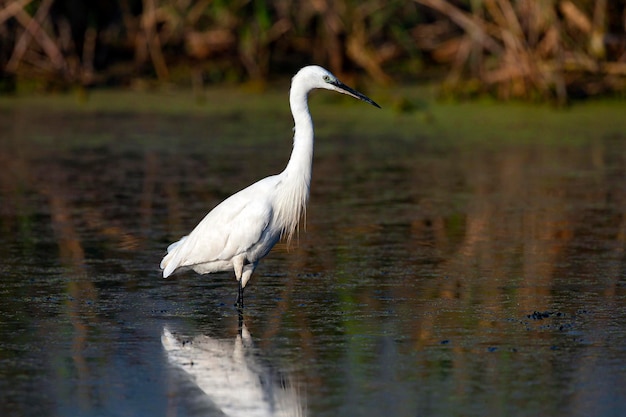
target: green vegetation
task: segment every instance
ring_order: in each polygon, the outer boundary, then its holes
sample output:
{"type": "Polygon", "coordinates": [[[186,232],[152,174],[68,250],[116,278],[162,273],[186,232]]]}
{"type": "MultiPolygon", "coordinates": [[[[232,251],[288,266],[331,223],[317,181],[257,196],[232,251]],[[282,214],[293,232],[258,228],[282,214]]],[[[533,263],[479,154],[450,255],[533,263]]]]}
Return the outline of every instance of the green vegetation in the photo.
{"type": "MultiPolygon", "coordinates": [[[[595,137],[623,137],[626,130],[626,120],[623,103],[619,100],[590,101],[565,108],[556,108],[547,104],[534,106],[518,102],[503,104],[491,99],[465,102],[438,100],[434,88],[414,87],[393,87],[372,89],[367,93],[382,105],[383,109],[368,112],[366,118],[360,105],[349,98],[325,94],[311,94],[311,107],[318,137],[334,139],[339,131],[343,140],[357,140],[384,152],[388,145],[381,138],[410,143],[436,137],[436,141],[427,140],[424,146],[469,146],[507,143],[512,145],[526,143],[583,144],[595,137]],[[404,110],[393,104],[399,100],[409,103],[412,110],[404,110]]],[[[81,113],[94,113],[111,116],[136,114],[171,125],[171,118],[203,118],[207,131],[180,135],[189,139],[203,143],[202,138],[218,135],[242,145],[275,144],[279,141],[289,141],[292,122],[285,93],[289,85],[285,82],[262,93],[252,93],[240,88],[217,86],[206,89],[202,103],[198,103],[190,92],[175,90],[166,93],[100,90],[91,91],[86,99],[81,95],[32,95],[13,97],[0,97],[0,110],[34,114],[64,112],[64,121],[68,120],[67,114],[77,114],[73,124],[79,123],[81,113]]],[[[133,135],[133,131],[123,131],[125,116],[120,118],[102,138],[105,139],[119,130],[126,135],[133,135]]],[[[141,140],[152,146],[168,145],[158,143],[160,135],[154,134],[141,140]]],[[[319,142],[316,152],[324,152],[326,147],[332,146],[332,139],[319,142]]],[[[186,123],[175,123],[178,129],[186,130],[186,123]]],[[[48,127],[43,125],[42,134],[46,134],[48,127]]]]}

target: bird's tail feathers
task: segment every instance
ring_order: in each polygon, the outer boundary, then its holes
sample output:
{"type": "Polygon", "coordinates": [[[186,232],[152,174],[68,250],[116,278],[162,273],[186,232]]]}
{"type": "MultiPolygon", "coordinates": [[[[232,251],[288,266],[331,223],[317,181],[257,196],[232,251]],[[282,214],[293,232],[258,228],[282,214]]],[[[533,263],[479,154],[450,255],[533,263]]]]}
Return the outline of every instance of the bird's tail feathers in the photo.
{"type": "Polygon", "coordinates": [[[186,240],[188,236],[184,236],[180,240],[169,245],[167,249],[167,253],[160,263],[160,267],[163,271],[163,277],[166,278],[172,274],[176,270],[180,263],[180,256],[176,256],[180,253],[176,249],[186,240]]]}

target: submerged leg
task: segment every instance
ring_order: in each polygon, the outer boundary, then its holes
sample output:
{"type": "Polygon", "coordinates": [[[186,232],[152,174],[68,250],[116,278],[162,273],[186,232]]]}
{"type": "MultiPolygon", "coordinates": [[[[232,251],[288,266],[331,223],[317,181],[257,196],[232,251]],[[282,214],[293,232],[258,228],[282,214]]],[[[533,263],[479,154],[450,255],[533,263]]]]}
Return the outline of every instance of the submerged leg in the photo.
{"type": "Polygon", "coordinates": [[[238,293],[237,298],[234,305],[240,310],[244,308],[244,304],[243,299],[244,288],[240,279],[238,282],[238,293]]]}
{"type": "Polygon", "coordinates": [[[238,333],[241,337],[243,334],[243,332],[242,332],[245,326],[244,323],[243,311],[242,309],[238,309],[238,333]]]}

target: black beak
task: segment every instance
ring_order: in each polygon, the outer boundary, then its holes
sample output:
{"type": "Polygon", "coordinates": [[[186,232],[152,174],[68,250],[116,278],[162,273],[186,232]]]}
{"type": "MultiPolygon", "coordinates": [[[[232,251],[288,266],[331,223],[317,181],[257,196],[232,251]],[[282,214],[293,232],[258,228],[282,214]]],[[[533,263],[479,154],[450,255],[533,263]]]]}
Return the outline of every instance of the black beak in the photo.
{"type": "Polygon", "coordinates": [[[378,104],[363,94],[349,87],[338,80],[332,83],[334,85],[338,88],[340,92],[358,99],[368,103],[378,108],[382,108],[378,104]]]}

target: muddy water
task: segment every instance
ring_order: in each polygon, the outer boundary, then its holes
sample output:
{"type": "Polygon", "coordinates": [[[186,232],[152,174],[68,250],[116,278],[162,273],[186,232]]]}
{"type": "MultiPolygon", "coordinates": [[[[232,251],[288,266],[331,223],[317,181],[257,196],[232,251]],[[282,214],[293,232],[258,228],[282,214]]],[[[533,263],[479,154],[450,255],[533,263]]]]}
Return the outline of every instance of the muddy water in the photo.
{"type": "Polygon", "coordinates": [[[219,121],[197,116],[17,109],[1,113],[2,137],[0,147],[0,240],[3,251],[0,299],[0,414],[4,416],[444,416],[618,416],[626,413],[626,135],[611,129],[597,131],[582,142],[465,143],[462,131],[453,142],[417,132],[412,140],[389,136],[362,141],[354,134],[342,135],[342,122],[335,119],[318,139],[307,224],[292,247],[278,245],[259,267],[247,292],[247,306],[241,317],[232,306],[237,290],[231,273],[200,277],[190,273],[163,281],[157,267],[166,245],[190,230],[209,208],[255,179],[281,170],[290,149],[288,139],[256,145],[220,134],[219,121]]]}

